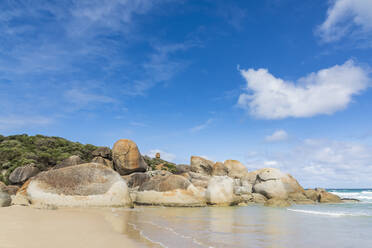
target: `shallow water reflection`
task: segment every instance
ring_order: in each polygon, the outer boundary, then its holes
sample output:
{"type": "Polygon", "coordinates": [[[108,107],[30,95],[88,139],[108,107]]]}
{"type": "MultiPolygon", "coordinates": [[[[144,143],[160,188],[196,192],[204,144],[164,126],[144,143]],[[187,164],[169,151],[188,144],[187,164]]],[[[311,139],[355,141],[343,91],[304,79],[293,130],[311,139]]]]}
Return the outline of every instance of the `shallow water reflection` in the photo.
{"type": "Polygon", "coordinates": [[[249,206],[247,207],[221,207],[187,208],[140,207],[133,210],[113,210],[112,216],[108,218],[115,230],[125,234],[136,240],[140,247],[175,247],[179,248],[188,247],[258,247],[269,248],[284,247],[288,248],[295,247],[354,247],[359,246],[372,247],[372,236],[359,233],[372,233],[372,219],[360,218],[335,218],[324,216],[316,216],[303,214],[282,209],[270,208],[259,206],[249,206]]]}

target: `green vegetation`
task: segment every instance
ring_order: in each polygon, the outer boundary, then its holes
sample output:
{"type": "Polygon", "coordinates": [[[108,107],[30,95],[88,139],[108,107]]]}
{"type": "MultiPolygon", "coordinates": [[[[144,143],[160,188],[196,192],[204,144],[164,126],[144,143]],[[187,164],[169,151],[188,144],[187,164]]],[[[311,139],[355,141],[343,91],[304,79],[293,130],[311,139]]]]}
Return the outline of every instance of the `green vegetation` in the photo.
{"type": "Polygon", "coordinates": [[[39,135],[33,136],[28,136],[26,133],[21,135],[5,136],[0,135],[0,180],[8,184],[8,178],[10,174],[15,168],[28,164],[33,163],[41,170],[45,170],[56,165],[65,159],[73,155],[77,155],[87,162],[92,160],[92,151],[98,147],[89,144],[85,145],[77,142],[72,142],[59,137],[51,137],[39,135]]]}
{"type": "Polygon", "coordinates": [[[149,166],[153,169],[151,170],[156,170],[157,168],[155,167],[161,165],[161,170],[166,170],[172,173],[174,173],[177,171],[176,166],[176,164],[163,160],[159,158],[151,158],[147,156],[143,156],[144,159],[148,166],[149,166]]]}

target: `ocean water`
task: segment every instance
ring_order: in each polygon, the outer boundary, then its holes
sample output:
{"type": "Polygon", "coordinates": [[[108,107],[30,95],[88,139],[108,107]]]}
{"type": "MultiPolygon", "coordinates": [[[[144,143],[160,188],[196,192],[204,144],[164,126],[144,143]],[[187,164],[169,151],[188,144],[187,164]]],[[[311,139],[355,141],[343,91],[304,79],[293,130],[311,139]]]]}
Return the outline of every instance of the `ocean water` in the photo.
{"type": "Polygon", "coordinates": [[[295,205],[287,208],[270,208],[256,205],[240,207],[176,208],[150,207],[139,207],[131,211],[113,210],[118,217],[123,219],[123,225],[127,225],[123,232],[135,239],[140,247],[174,247],[178,248],[195,247],[239,247],[282,248],[345,247],[372,247],[372,189],[330,189],[329,191],[339,195],[344,198],[355,198],[362,201],[358,203],[295,205]]]}

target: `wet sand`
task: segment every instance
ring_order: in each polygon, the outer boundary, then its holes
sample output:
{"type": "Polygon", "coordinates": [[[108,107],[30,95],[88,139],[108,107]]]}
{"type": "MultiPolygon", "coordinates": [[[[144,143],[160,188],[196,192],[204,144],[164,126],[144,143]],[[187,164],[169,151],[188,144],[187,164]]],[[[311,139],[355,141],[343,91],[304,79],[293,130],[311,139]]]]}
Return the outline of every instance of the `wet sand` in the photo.
{"type": "Polygon", "coordinates": [[[125,226],[120,224],[125,220],[122,218],[116,218],[111,209],[60,209],[56,210],[36,209],[28,207],[12,206],[13,207],[0,208],[0,248],[47,248],[51,247],[56,248],[73,248],[82,247],[97,248],[108,247],[112,248],[121,247],[146,247],[146,245],[136,243],[135,241],[129,239],[124,230],[125,226]]]}

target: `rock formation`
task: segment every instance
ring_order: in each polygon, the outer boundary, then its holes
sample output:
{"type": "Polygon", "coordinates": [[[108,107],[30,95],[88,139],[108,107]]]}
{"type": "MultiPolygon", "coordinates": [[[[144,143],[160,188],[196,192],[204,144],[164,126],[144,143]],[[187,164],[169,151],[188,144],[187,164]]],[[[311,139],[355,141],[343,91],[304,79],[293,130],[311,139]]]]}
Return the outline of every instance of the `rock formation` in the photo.
{"type": "Polygon", "coordinates": [[[141,155],[137,146],[133,141],[126,139],[121,139],[116,142],[113,147],[112,154],[114,163],[114,167],[116,171],[118,171],[120,175],[127,175],[134,172],[145,172],[147,168],[147,165],[141,155]]]}
{"type": "Polygon", "coordinates": [[[122,177],[126,180],[128,187],[132,188],[139,187],[144,183],[148,181],[151,177],[146,173],[136,172],[129,175],[124,176],[122,177]]]}
{"type": "Polygon", "coordinates": [[[305,191],[293,177],[288,174],[283,174],[280,170],[273,168],[265,168],[257,171],[257,178],[255,183],[253,187],[254,192],[262,194],[266,197],[270,199],[271,198],[276,198],[287,199],[290,193],[304,193],[305,191]]]}
{"type": "Polygon", "coordinates": [[[112,159],[112,153],[110,148],[106,147],[100,147],[98,148],[92,152],[92,154],[94,157],[91,162],[94,163],[99,163],[111,168],[112,169],[114,169],[114,167],[112,159]]]}
{"type": "Polygon", "coordinates": [[[212,177],[202,174],[193,172],[189,171],[191,172],[180,174],[183,176],[187,178],[194,186],[198,187],[207,188],[208,186],[209,181],[211,178],[212,177]]]}
{"type": "Polygon", "coordinates": [[[285,199],[277,198],[272,198],[268,200],[264,203],[264,206],[275,207],[287,207],[291,205],[289,201],[285,199]]]}
{"type": "Polygon", "coordinates": [[[84,162],[80,157],[76,155],[73,155],[68,158],[64,160],[59,164],[54,167],[54,169],[58,169],[70,166],[78,165],[84,163],[84,162]]]}
{"type": "Polygon", "coordinates": [[[178,175],[174,175],[170,174],[172,175],[158,175],[151,178],[145,182],[139,187],[139,191],[148,191],[152,190],[161,192],[170,191],[177,189],[181,189],[186,190],[191,183],[190,181],[183,177],[178,175]]]}
{"type": "Polygon", "coordinates": [[[133,194],[133,200],[136,204],[143,205],[156,205],[172,207],[199,207],[206,206],[204,191],[197,188],[191,184],[187,189],[177,189],[169,191],[162,192],[156,191],[150,190],[152,191],[138,191],[133,194]]]}
{"type": "Polygon", "coordinates": [[[192,172],[198,173],[206,175],[212,175],[214,162],[211,161],[201,157],[197,156],[192,156],[191,158],[191,162],[190,164],[191,168],[190,168],[192,172]]]}
{"type": "Polygon", "coordinates": [[[11,202],[11,198],[9,194],[5,192],[1,191],[0,192],[0,207],[5,207],[10,206],[11,202]]]}
{"type": "Polygon", "coordinates": [[[14,184],[24,183],[26,180],[38,174],[40,171],[34,164],[30,164],[28,165],[16,168],[10,175],[9,177],[9,181],[14,184]]]}
{"type": "Polygon", "coordinates": [[[20,183],[25,182],[18,191],[18,186],[7,185],[0,183],[0,202],[3,206],[10,204],[8,195],[12,195],[12,204],[41,206],[49,208],[51,206],[131,206],[132,202],[142,205],[181,206],[197,206],[216,205],[221,206],[232,205],[265,204],[265,206],[286,207],[292,204],[336,203],[343,202],[339,197],[322,189],[304,190],[298,182],[292,176],[274,168],[266,168],[249,172],[243,164],[236,160],[227,160],[223,162],[214,162],[198,156],[191,156],[190,165],[178,165],[161,159],[158,153],[154,159],[147,156],[142,157],[136,144],[132,140],[122,139],[115,143],[112,151],[107,147],[94,148],[84,159],[92,159],[91,163],[82,164],[83,160],[78,156],[72,156],[62,162],[52,170],[45,171],[40,173],[35,166],[26,166],[17,168],[9,177],[11,183],[20,183]]]}
{"type": "Polygon", "coordinates": [[[92,160],[92,163],[97,163],[102,164],[112,169],[114,169],[114,166],[112,161],[106,158],[105,158],[98,156],[96,158],[95,156],[92,160]]]}
{"type": "Polygon", "coordinates": [[[217,176],[224,176],[228,175],[228,169],[224,164],[220,162],[216,162],[213,166],[213,168],[212,175],[217,176]]]}
{"type": "Polygon", "coordinates": [[[168,172],[164,171],[160,171],[154,174],[155,170],[154,172],[149,172],[144,175],[148,176],[140,185],[137,191],[132,191],[133,201],[138,204],[143,205],[151,205],[174,206],[188,206],[186,207],[204,206],[206,205],[204,193],[204,190],[196,188],[191,182],[184,177],[179,175],[174,175],[168,172]]]}
{"type": "Polygon", "coordinates": [[[228,172],[228,176],[232,178],[241,178],[245,176],[248,172],[247,168],[241,163],[239,161],[235,160],[227,160],[224,162],[224,166],[227,168],[228,172]]]}
{"type": "Polygon", "coordinates": [[[257,193],[252,193],[252,197],[253,197],[252,201],[255,203],[264,203],[268,200],[267,199],[264,195],[257,193]]]}
{"type": "Polygon", "coordinates": [[[28,181],[17,194],[22,194],[27,197],[30,202],[35,205],[48,205],[72,207],[79,206],[89,207],[94,206],[108,206],[112,207],[129,206],[132,204],[126,183],[118,173],[107,167],[100,164],[89,163],[52,170],[40,173],[36,176],[28,181]]]}
{"type": "Polygon", "coordinates": [[[161,157],[159,152],[157,152],[155,156],[155,158],[160,159],[161,157]]]}
{"type": "Polygon", "coordinates": [[[309,189],[304,192],[307,198],[320,203],[341,203],[342,201],[340,197],[334,194],[328,192],[324,189],[320,188],[315,188],[317,189],[309,189]]]}
{"type": "Polygon", "coordinates": [[[180,164],[176,165],[175,175],[176,174],[180,174],[187,173],[191,171],[191,166],[189,165],[183,164],[180,164]]]}
{"type": "Polygon", "coordinates": [[[206,193],[206,197],[207,203],[214,205],[229,205],[233,203],[234,199],[234,182],[232,178],[225,176],[215,176],[210,179],[206,193]]]}
{"type": "Polygon", "coordinates": [[[92,155],[95,157],[101,157],[106,159],[111,160],[112,156],[112,153],[110,148],[106,147],[100,147],[98,148],[92,152],[92,155]]]}

